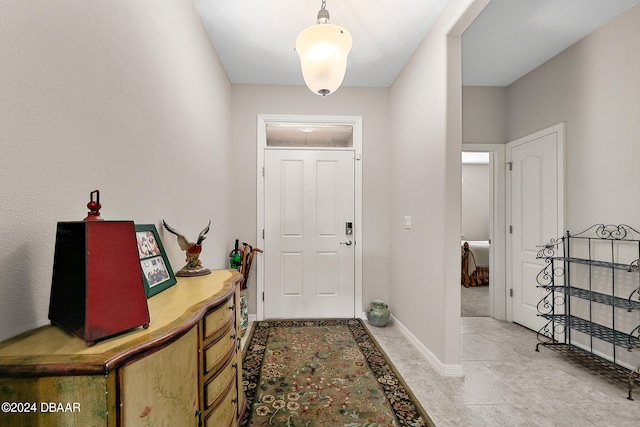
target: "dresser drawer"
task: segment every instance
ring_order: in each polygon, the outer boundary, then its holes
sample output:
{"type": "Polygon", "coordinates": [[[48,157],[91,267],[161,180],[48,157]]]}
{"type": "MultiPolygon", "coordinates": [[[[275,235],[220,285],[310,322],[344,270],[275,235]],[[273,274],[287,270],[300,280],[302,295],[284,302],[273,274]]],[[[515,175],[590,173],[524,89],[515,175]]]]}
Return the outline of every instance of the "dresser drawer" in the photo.
{"type": "Polygon", "coordinates": [[[234,423],[237,410],[237,403],[235,382],[233,383],[218,406],[205,418],[205,427],[226,427],[234,423]]]}
{"type": "Polygon", "coordinates": [[[235,309],[234,298],[229,298],[224,304],[206,314],[203,321],[204,326],[203,329],[203,342],[214,338],[225,330],[229,325],[235,321],[235,309]]]}
{"type": "Polygon", "coordinates": [[[235,363],[236,358],[232,357],[221,371],[206,382],[204,388],[205,402],[205,409],[208,409],[218,404],[226,391],[237,379],[237,363],[235,363]]]}
{"type": "Polygon", "coordinates": [[[210,372],[214,372],[218,369],[236,352],[237,342],[237,333],[235,328],[229,327],[219,338],[204,348],[204,355],[203,359],[204,367],[204,376],[207,376],[210,372]]]}

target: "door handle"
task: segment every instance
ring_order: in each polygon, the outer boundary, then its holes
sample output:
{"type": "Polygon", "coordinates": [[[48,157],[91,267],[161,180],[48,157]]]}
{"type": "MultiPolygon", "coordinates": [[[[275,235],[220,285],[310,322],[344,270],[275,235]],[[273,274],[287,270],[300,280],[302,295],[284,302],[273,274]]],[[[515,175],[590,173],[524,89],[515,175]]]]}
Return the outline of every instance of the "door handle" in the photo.
{"type": "Polygon", "coordinates": [[[340,242],[341,245],[351,246],[353,244],[352,240],[348,239],[350,240],[343,241],[345,242],[340,242]]]}

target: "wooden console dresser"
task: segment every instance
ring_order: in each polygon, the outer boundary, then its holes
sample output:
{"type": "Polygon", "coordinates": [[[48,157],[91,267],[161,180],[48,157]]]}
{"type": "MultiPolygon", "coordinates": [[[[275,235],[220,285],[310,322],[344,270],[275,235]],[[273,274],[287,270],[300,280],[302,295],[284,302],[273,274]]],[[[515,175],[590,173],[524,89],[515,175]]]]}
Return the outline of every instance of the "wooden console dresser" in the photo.
{"type": "Polygon", "coordinates": [[[0,426],[50,427],[89,426],[149,426],[156,425],[226,427],[237,425],[246,405],[243,394],[239,327],[239,286],[243,276],[232,270],[214,270],[210,275],[195,277],[179,277],[176,285],[149,299],[148,304],[151,322],[148,329],[138,328],[87,347],[81,339],[53,325],[49,325],[27,332],[0,344],[0,426]]]}

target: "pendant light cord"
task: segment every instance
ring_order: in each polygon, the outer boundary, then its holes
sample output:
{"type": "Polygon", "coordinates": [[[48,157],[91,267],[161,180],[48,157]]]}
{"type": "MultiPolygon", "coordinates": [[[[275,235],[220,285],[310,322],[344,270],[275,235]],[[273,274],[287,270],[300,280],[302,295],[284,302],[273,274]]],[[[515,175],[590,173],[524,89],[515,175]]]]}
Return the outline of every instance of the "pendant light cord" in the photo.
{"type": "Polygon", "coordinates": [[[330,21],[329,13],[326,9],[326,0],[322,0],[321,7],[321,8],[318,13],[317,18],[317,23],[320,24],[328,24],[330,21]]]}

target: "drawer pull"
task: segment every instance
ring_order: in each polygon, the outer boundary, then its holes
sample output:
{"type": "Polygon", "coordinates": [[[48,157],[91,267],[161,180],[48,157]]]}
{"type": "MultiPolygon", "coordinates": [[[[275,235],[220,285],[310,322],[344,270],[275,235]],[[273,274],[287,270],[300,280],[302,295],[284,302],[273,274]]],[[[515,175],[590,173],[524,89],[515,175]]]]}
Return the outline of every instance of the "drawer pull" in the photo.
{"type": "Polygon", "coordinates": [[[238,365],[237,362],[234,362],[232,365],[233,368],[236,369],[238,365]]]}
{"type": "Polygon", "coordinates": [[[236,338],[236,334],[232,334],[231,336],[230,334],[230,339],[233,340],[236,338]]]}
{"type": "Polygon", "coordinates": [[[235,309],[235,305],[232,305],[228,307],[230,311],[234,310],[235,309]]]}
{"type": "Polygon", "coordinates": [[[236,404],[238,400],[236,399],[238,398],[233,398],[231,401],[232,404],[236,404]]]}

